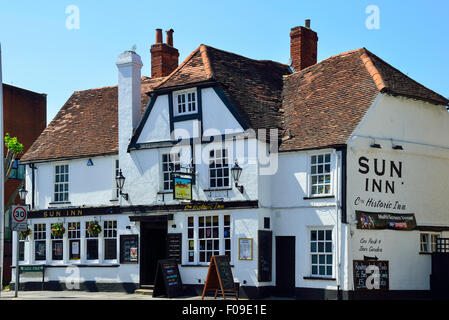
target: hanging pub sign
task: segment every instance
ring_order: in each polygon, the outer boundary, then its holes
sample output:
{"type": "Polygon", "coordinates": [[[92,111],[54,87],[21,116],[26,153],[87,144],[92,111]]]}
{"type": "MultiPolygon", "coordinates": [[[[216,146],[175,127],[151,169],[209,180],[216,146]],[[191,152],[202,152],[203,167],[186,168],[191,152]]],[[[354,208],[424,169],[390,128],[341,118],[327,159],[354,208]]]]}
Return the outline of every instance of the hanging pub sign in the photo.
{"type": "Polygon", "coordinates": [[[174,199],[187,200],[192,200],[192,178],[188,177],[174,176],[173,179],[173,197],[174,199]]]}
{"type": "Polygon", "coordinates": [[[358,211],[356,209],[357,229],[374,230],[386,229],[407,231],[414,230],[416,226],[415,214],[405,214],[383,213],[378,213],[358,211]]]}
{"type": "Polygon", "coordinates": [[[162,296],[166,296],[169,298],[176,297],[182,295],[183,291],[182,283],[177,263],[175,260],[169,259],[164,260],[159,260],[157,264],[156,276],[154,282],[153,297],[162,296]]]}
{"type": "Polygon", "coordinates": [[[237,292],[232,273],[231,266],[230,267],[228,256],[224,255],[216,255],[211,257],[208,272],[203,291],[202,298],[203,300],[207,291],[215,291],[215,297],[216,299],[219,289],[223,295],[223,299],[226,299],[225,293],[230,292],[234,293],[237,300],[238,300],[238,292],[237,292]]]}
{"type": "Polygon", "coordinates": [[[389,290],[389,265],[388,261],[384,261],[376,260],[378,261],[368,260],[353,260],[354,290],[389,290]]]}

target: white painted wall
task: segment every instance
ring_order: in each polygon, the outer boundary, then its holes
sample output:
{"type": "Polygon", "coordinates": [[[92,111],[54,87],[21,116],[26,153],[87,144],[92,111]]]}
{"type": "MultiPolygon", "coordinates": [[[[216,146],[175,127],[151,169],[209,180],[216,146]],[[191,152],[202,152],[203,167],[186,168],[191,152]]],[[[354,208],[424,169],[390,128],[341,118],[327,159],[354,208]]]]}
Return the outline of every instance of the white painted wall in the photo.
{"type": "Polygon", "coordinates": [[[151,123],[151,125],[145,125],[142,130],[139,138],[137,142],[139,143],[148,142],[162,141],[166,141],[170,140],[170,128],[168,104],[168,95],[161,95],[157,97],[153,107],[152,111],[148,117],[147,123],[151,123]]]}
{"type": "MultiPolygon", "coordinates": [[[[355,210],[374,212],[414,213],[418,226],[449,226],[449,200],[448,195],[449,181],[449,115],[444,107],[434,105],[409,99],[379,95],[371,108],[348,142],[348,218],[351,223],[351,245],[353,249],[351,260],[363,259],[363,255],[376,256],[380,259],[390,261],[390,290],[429,290],[429,279],[431,264],[430,256],[420,254],[420,231],[366,230],[356,230],[355,210]],[[395,193],[372,191],[371,187],[365,192],[366,178],[381,180],[385,184],[386,179],[395,185],[395,193]],[[374,173],[374,160],[376,159],[386,159],[386,175],[380,177],[374,173]],[[374,208],[366,205],[367,199],[393,203],[392,208],[374,208]],[[389,162],[402,163],[402,178],[395,174],[390,178],[389,162]],[[359,173],[359,157],[369,158],[370,171],[366,174],[359,173]],[[374,139],[383,149],[369,148],[374,139]],[[404,150],[392,150],[392,138],[395,145],[401,145],[404,150]],[[404,204],[406,208],[398,209],[393,208],[396,202],[404,204]],[[364,245],[370,238],[378,243],[374,245],[364,245]],[[356,202],[356,198],[362,199],[366,203],[356,202]],[[370,247],[379,249],[382,251],[370,251],[370,247]],[[364,251],[361,247],[365,247],[369,251],[364,251]]],[[[352,261],[349,261],[350,272],[352,275],[352,261]]]]}

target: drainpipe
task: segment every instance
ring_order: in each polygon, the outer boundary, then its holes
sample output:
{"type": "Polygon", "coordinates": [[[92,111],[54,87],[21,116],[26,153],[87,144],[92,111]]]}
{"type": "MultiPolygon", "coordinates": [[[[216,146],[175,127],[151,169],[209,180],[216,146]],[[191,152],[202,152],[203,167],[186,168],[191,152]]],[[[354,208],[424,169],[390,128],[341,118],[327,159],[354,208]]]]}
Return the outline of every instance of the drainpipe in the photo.
{"type": "Polygon", "coordinates": [[[35,207],[35,172],[36,168],[34,163],[29,164],[29,166],[32,170],[32,188],[31,192],[32,198],[32,203],[31,208],[34,209],[35,207]]]}
{"type": "Polygon", "coordinates": [[[335,152],[336,174],[336,232],[336,252],[337,274],[337,300],[341,300],[340,280],[341,272],[340,249],[340,244],[341,246],[340,239],[341,239],[340,234],[340,230],[339,225],[340,221],[339,217],[340,199],[340,187],[339,185],[340,181],[339,176],[341,173],[340,158],[338,152],[335,152]]]}

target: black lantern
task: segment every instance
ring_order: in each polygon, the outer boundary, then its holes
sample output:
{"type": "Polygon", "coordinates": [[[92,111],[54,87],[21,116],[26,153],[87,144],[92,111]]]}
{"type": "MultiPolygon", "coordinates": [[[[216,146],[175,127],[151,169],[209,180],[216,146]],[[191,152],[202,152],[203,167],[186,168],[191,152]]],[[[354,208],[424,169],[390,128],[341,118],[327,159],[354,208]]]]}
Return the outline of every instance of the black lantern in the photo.
{"type": "Polygon", "coordinates": [[[126,200],[128,200],[128,194],[126,193],[122,193],[122,190],[125,182],[125,178],[122,173],[121,169],[120,168],[119,174],[120,175],[116,176],[116,183],[117,187],[119,190],[120,195],[126,200]]]}
{"type": "Polygon", "coordinates": [[[22,188],[18,191],[20,199],[23,201],[24,201],[28,192],[22,185],[22,188]]]}
{"type": "Polygon", "coordinates": [[[242,193],[243,193],[244,188],[243,186],[239,186],[238,183],[240,177],[243,169],[239,166],[237,160],[236,160],[234,165],[231,169],[231,173],[235,183],[236,188],[242,193]]]}

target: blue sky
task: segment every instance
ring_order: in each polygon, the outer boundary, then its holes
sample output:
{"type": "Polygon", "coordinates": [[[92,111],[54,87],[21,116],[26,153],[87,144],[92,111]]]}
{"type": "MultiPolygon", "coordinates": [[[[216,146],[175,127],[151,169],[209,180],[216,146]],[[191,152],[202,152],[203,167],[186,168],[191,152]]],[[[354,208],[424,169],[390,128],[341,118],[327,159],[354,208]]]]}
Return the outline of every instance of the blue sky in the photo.
{"type": "Polygon", "coordinates": [[[417,81],[449,98],[448,76],[449,72],[449,20],[447,16],[449,1],[350,0],[340,1],[309,0],[271,1],[266,0],[188,1],[124,1],[84,0],[32,1],[19,0],[15,1],[2,1],[0,5],[0,41],[2,45],[3,65],[3,81],[29,90],[48,94],[47,117],[48,123],[74,91],[117,84],[116,59],[121,52],[135,45],[144,63],[142,75],[150,75],[150,46],[155,42],[155,28],[174,29],[174,45],[180,52],[180,63],[201,43],[256,59],[268,59],[287,63],[289,58],[289,34],[291,26],[304,25],[304,19],[311,18],[311,26],[318,34],[318,60],[347,51],[365,47],[417,81]],[[72,4],[79,8],[80,27],[77,31],[66,28],[66,8],[72,4]],[[364,23],[371,14],[365,12],[368,5],[376,5],[379,9],[379,29],[368,29],[364,23]]]}

